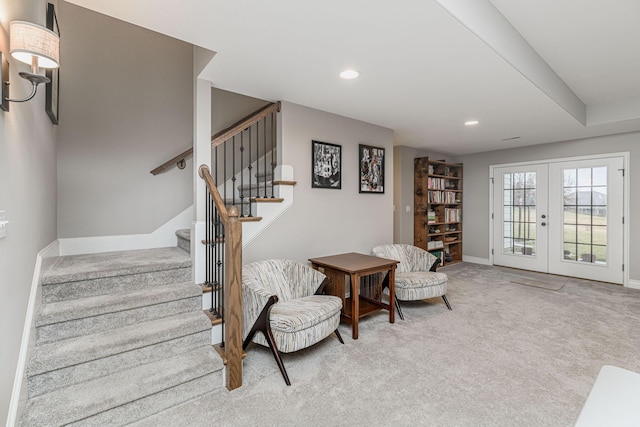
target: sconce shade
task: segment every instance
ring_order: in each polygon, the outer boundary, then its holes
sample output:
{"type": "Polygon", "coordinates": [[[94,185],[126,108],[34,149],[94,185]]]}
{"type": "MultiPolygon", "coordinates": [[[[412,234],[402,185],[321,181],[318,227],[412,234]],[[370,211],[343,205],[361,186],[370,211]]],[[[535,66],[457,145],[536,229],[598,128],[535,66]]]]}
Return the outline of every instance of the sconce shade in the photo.
{"type": "Polygon", "coordinates": [[[56,33],[36,24],[22,21],[14,21],[10,23],[10,52],[11,56],[18,60],[27,64],[33,64],[33,57],[37,58],[37,66],[44,68],[55,68],[59,67],[59,37],[56,33]]]}

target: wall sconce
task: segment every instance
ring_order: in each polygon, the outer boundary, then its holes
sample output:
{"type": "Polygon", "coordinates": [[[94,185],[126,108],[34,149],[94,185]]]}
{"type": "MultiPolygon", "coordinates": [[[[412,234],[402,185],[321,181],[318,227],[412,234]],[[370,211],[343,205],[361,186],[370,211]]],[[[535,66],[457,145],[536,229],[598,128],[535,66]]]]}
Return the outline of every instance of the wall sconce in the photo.
{"type": "Polygon", "coordinates": [[[31,72],[20,72],[19,76],[31,82],[33,87],[31,94],[24,99],[9,99],[9,93],[8,62],[0,57],[2,64],[2,99],[1,110],[9,111],[9,102],[27,102],[35,96],[38,84],[49,83],[50,79],[38,73],[39,67],[46,68],[59,68],[59,36],[54,32],[36,24],[22,21],[12,21],[10,25],[10,53],[13,58],[21,62],[31,65],[31,72]]]}

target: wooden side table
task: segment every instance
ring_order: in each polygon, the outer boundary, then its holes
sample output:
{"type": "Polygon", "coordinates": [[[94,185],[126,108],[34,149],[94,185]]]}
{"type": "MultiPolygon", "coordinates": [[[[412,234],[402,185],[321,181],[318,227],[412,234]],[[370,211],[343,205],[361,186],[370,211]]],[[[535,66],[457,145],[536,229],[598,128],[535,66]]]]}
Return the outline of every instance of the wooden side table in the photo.
{"type": "Polygon", "coordinates": [[[328,291],[333,295],[340,297],[343,302],[343,309],[341,320],[352,325],[352,339],[358,339],[358,319],[368,314],[384,309],[389,310],[389,322],[394,324],[395,283],[395,269],[399,261],[381,258],[374,256],[357,253],[347,253],[336,255],[309,259],[313,268],[322,271],[331,281],[328,291]],[[379,283],[380,288],[374,298],[362,296],[360,292],[360,278],[376,274],[381,272],[388,279],[389,291],[389,302],[385,303],[381,300],[382,292],[382,282],[379,283]],[[350,298],[345,298],[345,278],[347,274],[350,278],[351,286],[350,298]]]}

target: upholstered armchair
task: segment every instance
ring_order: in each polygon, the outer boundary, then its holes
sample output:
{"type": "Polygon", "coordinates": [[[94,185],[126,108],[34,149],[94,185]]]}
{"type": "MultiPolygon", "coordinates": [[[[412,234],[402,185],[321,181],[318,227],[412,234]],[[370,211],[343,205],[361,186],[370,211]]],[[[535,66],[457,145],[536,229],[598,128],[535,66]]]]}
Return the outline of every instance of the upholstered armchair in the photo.
{"type": "Polygon", "coordinates": [[[401,244],[388,244],[374,247],[372,252],[375,256],[400,261],[396,268],[395,277],[395,296],[396,306],[399,316],[405,320],[398,301],[414,301],[438,297],[442,297],[448,309],[452,309],[446,297],[448,276],[444,273],[436,272],[436,268],[440,264],[440,260],[427,251],[411,245],[401,244]]]}
{"type": "Polygon", "coordinates": [[[242,272],[243,326],[243,349],[247,348],[251,341],[270,348],[287,385],[291,385],[280,354],[297,351],[315,344],[334,332],[341,343],[344,343],[338,329],[343,301],[338,297],[320,294],[329,282],[325,275],[304,264],[292,260],[276,259],[254,262],[244,266],[242,272]]]}

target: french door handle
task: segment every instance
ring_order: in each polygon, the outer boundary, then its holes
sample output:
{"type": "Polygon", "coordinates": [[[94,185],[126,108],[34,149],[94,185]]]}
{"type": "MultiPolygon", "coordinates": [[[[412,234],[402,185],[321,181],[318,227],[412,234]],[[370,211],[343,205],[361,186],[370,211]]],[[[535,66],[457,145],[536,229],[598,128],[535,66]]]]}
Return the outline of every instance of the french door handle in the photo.
{"type": "Polygon", "coordinates": [[[542,222],[541,225],[542,226],[546,226],[546,222],[542,222]]]}
{"type": "Polygon", "coordinates": [[[546,218],[546,215],[542,214],[544,215],[541,215],[541,218],[544,219],[546,218]]]}

